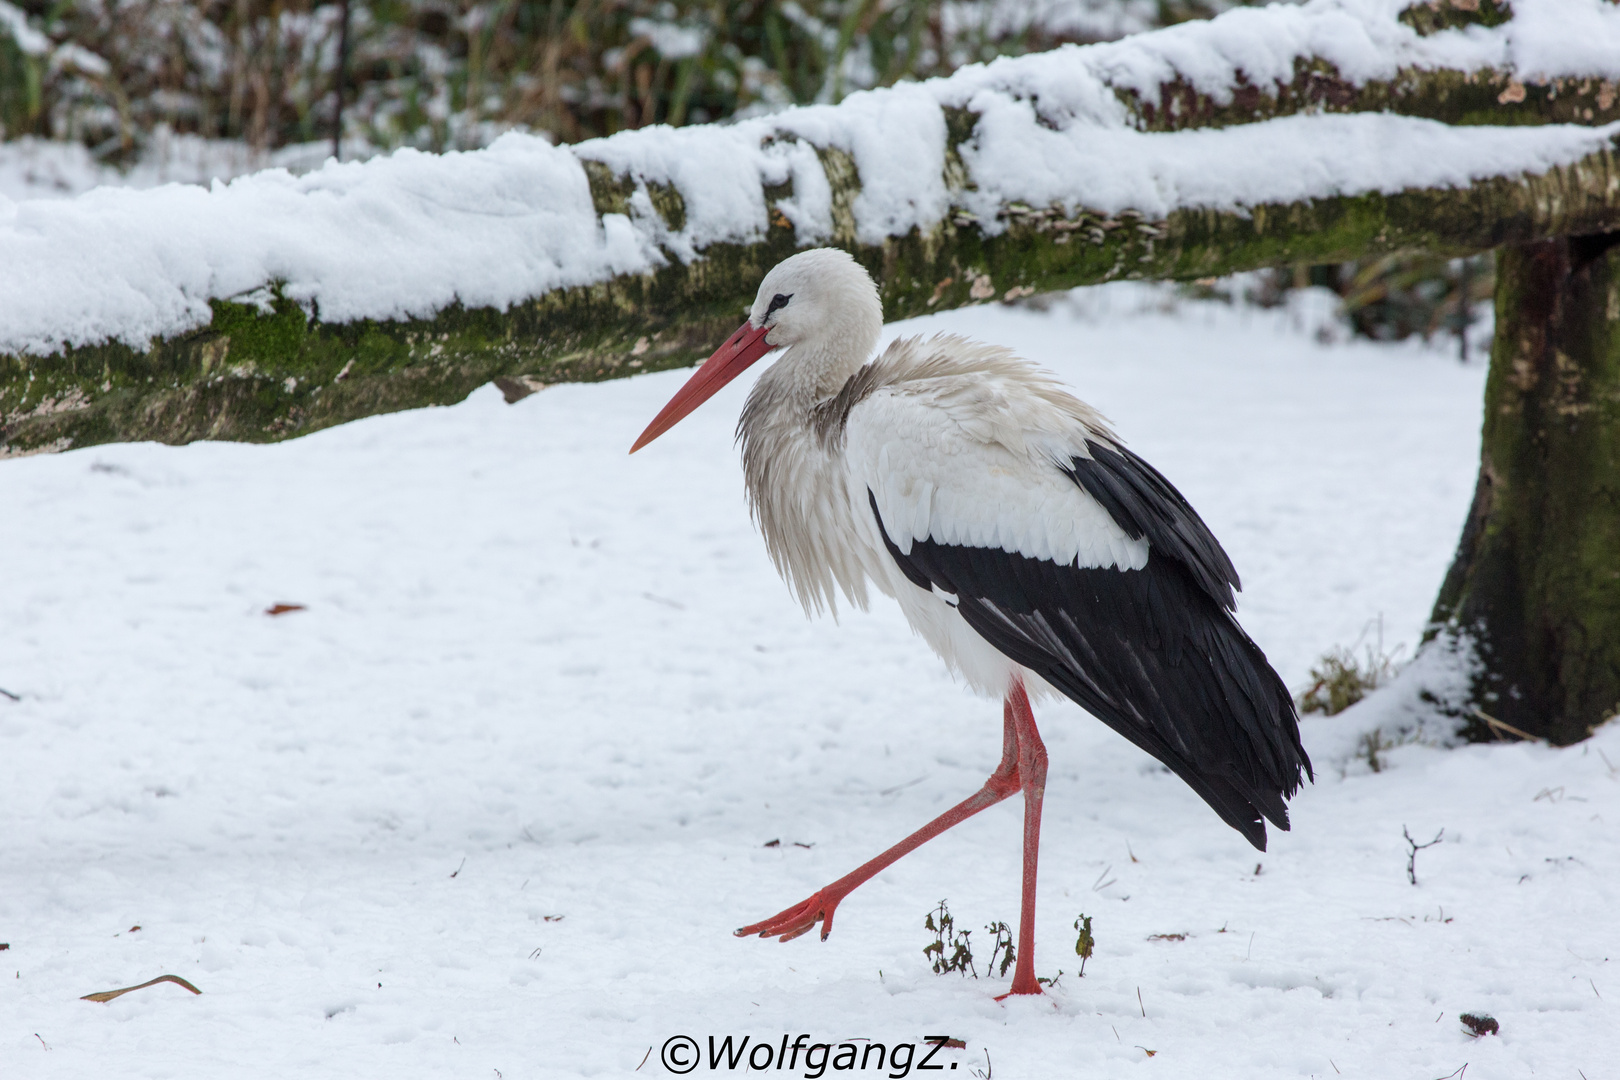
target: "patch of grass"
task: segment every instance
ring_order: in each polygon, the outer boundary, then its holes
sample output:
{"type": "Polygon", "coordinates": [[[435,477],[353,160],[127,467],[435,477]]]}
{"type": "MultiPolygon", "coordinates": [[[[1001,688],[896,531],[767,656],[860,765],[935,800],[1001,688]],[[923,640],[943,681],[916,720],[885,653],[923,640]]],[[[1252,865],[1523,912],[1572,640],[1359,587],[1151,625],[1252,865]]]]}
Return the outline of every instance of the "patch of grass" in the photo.
{"type": "Polygon", "coordinates": [[[935,940],[924,947],[924,955],[932,960],[932,970],[937,974],[946,974],[954,971],[966,976],[970,974],[977,978],[970,941],[970,931],[965,930],[957,931],[954,927],[954,920],[944,899],[925,918],[925,928],[935,934],[935,940]]]}
{"type": "Polygon", "coordinates": [[[1092,917],[1082,914],[1075,920],[1074,927],[1078,933],[1075,949],[1076,954],[1081,958],[1079,977],[1083,977],[1085,963],[1094,953],[1095,941],[1092,931],[1092,917]]]}
{"type": "MultiPolygon", "coordinates": [[[[937,974],[959,973],[964,976],[978,977],[971,941],[971,931],[957,929],[946,901],[942,899],[925,917],[924,925],[935,937],[923,949],[924,955],[931,960],[932,970],[937,974]]],[[[1016,963],[1015,935],[1011,926],[1002,920],[985,925],[985,932],[991,936],[992,950],[987,967],[987,971],[1004,978],[1016,963]]]]}
{"type": "Polygon", "coordinates": [[[999,921],[986,925],[986,932],[993,935],[993,946],[988,968],[1004,978],[1009,970],[1016,960],[1012,929],[1004,922],[999,921]]]}
{"type": "Polygon", "coordinates": [[[1398,646],[1392,651],[1386,651],[1383,644],[1382,617],[1376,621],[1377,633],[1376,642],[1366,644],[1359,656],[1354,645],[1349,648],[1336,647],[1323,655],[1310,671],[1311,686],[1296,698],[1300,713],[1320,713],[1326,716],[1336,715],[1363,699],[1369,692],[1389,682],[1399,670],[1399,658],[1405,646],[1398,646]]]}
{"type": "Polygon", "coordinates": [[[1385,763],[1380,755],[1386,751],[1394,748],[1396,744],[1383,737],[1381,727],[1363,735],[1356,756],[1365,760],[1371,772],[1378,773],[1383,771],[1385,763]]]}

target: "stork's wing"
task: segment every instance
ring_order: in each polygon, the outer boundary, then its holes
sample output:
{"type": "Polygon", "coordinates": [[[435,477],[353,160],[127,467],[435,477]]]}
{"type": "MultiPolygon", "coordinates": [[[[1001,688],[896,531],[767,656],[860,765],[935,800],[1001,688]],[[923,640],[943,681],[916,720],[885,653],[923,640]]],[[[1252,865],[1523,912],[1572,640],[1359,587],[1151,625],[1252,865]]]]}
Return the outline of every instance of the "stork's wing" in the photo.
{"type": "Polygon", "coordinates": [[[1286,799],[1310,771],[1290,693],[1231,614],[1237,574],[1215,538],[1173,486],[1138,457],[1089,432],[1078,435],[1084,450],[1063,463],[1043,462],[976,438],[921,398],[863,403],[849,415],[851,480],[866,482],[869,507],[890,556],[915,586],[951,594],[967,624],[1004,654],[1031,670],[1173,770],[1258,849],[1266,848],[1264,818],[1287,830],[1286,799]]]}
{"type": "Polygon", "coordinates": [[[1134,539],[1146,537],[1152,548],[1186,567],[1200,588],[1227,610],[1236,610],[1234,591],[1242,588],[1236,569],[1212,533],[1177,489],[1149,464],[1124,447],[1088,440],[1089,458],[1073,457],[1064,471],[1104,507],[1111,517],[1134,539]]]}

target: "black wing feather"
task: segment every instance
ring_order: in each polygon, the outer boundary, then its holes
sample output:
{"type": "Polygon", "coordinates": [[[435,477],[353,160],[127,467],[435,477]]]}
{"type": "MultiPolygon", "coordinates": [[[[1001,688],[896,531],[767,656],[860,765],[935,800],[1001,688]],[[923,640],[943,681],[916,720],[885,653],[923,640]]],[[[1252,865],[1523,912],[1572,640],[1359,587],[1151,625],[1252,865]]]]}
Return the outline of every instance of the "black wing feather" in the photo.
{"type": "Polygon", "coordinates": [[[1124,447],[1087,440],[1091,458],[1074,458],[1066,472],[1104,507],[1120,527],[1133,539],[1146,538],[1152,548],[1185,566],[1203,590],[1229,610],[1235,610],[1234,589],[1242,590],[1237,571],[1217,540],[1179,491],[1155,468],[1124,447]]]}
{"type": "MultiPolygon", "coordinates": [[[[1210,572],[1231,564],[1192,509],[1154,471],[1142,487],[1129,487],[1133,519],[1150,540],[1149,560],[1144,569],[1080,568],[999,550],[914,540],[909,554],[901,552],[884,529],[874,495],[868,494],[886,546],[907,579],[924,589],[933,586],[957,595],[959,612],[974,630],[1011,659],[1028,668],[1175,772],[1227,822],[1261,850],[1267,845],[1263,817],[1285,831],[1289,827],[1285,799],[1295,793],[1311,766],[1300,742],[1292,696],[1208,582],[1210,572]],[[1176,501],[1156,507],[1151,478],[1157,478],[1176,501]],[[1156,543],[1154,535],[1181,537],[1183,544],[1156,543]]],[[[1092,470],[1118,490],[1126,471],[1092,470]]],[[[1221,579],[1229,589],[1237,574],[1228,571],[1221,579]]]]}

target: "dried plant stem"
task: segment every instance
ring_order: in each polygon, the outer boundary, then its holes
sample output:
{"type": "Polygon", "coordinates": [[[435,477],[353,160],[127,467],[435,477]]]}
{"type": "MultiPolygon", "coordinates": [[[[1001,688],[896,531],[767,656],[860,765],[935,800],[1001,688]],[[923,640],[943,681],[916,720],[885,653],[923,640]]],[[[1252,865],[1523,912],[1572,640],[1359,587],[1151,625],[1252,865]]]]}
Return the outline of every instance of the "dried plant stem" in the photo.
{"type": "Polygon", "coordinates": [[[172,974],[166,974],[137,985],[113,990],[84,995],[81,999],[101,1003],[109,1002],[125,994],[164,982],[170,982],[180,986],[196,995],[201,995],[201,991],[191,983],[183,978],[172,974]]]}

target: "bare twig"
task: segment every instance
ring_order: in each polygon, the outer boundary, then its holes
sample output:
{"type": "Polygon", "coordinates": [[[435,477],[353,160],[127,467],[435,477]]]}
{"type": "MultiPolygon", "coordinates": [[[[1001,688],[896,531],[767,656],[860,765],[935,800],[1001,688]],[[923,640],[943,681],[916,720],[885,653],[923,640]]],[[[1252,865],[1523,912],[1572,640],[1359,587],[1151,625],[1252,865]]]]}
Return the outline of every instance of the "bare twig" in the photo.
{"type": "Polygon", "coordinates": [[[927,773],[912,780],[881,790],[877,794],[881,797],[886,797],[897,793],[910,787],[922,782],[928,778],[927,773]]]}
{"type": "Polygon", "coordinates": [[[201,995],[201,991],[191,983],[183,978],[172,974],[166,974],[137,985],[109,991],[99,992],[85,995],[80,999],[102,1003],[109,1002],[125,994],[161,983],[168,982],[178,985],[196,995],[201,995]]]}
{"type": "Polygon", "coordinates": [[[332,155],[336,160],[342,161],[342,146],[344,95],[347,80],[350,52],[351,9],[349,0],[341,0],[341,15],[339,35],[338,62],[334,83],[334,99],[332,142],[332,155]]]}
{"type": "Polygon", "coordinates": [[[1511,734],[1524,741],[1537,742],[1545,741],[1537,736],[1530,734],[1488,715],[1476,707],[1471,711],[1480,719],[1486,723],[1499,738],[1503,732],[1511,734]]]}
{"type": "Polygon", "coordinates": [[[1443,837],[1444,829],[1440,830],[1434,839],[1424,844],[1417,844],[1410,835],[1407,827],[1403,825],[1403,834],[1410,848],[1407,871],[1410,884],[1417,885],[1417,881],[1415,873],[1415,861],[1417,852],[1441,842],[1443,837]]]}
{"type": "Polygon", "coordinates": [[[0,696],[4,696],[14,702],[20,702],[21,697],[3,688],[0,688],[0,696]]]}

